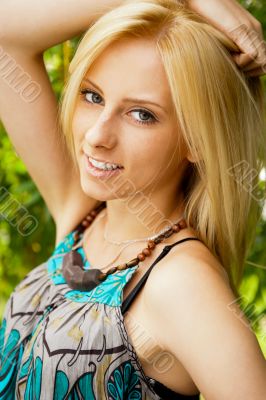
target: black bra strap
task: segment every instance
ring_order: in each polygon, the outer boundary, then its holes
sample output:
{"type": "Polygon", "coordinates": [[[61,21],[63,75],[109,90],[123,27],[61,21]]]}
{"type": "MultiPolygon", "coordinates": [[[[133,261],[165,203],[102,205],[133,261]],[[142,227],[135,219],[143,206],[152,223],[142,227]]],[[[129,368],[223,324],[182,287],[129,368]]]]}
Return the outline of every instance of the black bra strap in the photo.
{"type": "Polygon", "coordinates": [[[184,242],[188,240],[199,240],[200,242],[200,239],[193,237],[189,238],[182,239],[170,245],[166,245],[163,249],[162,251],[156,259],[143,276],[138,283],[130,293],[122,304],[121,309],[122,314],[124,314],[128,309],[137,294],[143,286],[147,279],[152,269],[162,258],[166,256],[166,255],[171,249],[171,248],[180,243],[184,242]]]}

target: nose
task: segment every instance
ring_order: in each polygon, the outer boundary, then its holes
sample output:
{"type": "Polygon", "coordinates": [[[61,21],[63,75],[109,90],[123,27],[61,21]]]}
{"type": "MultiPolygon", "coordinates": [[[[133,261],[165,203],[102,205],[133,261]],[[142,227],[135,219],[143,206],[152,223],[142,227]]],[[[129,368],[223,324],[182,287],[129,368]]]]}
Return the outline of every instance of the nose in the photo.
{"type": "Polygon", "coordinates": [[[109,149],[113,148],[116,144],[117,140],[117,136],[114,132],[115,127],[114,122],[114,118],[108,110],[104,110],[98,117],[95,123],[91,126],[90,126],[85,135],[85,141],[92,147],[105,147],[109,149]]]}

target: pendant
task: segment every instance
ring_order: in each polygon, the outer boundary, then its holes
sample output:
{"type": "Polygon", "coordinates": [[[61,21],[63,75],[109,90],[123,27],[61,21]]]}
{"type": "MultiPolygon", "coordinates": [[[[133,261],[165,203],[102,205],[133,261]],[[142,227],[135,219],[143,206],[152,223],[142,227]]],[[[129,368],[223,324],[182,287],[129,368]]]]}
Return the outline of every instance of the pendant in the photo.
{"type": "Polygon", "coordinates": [[[106,276],[101,270],[97,269],[84,270],[83,266],[83,262],[81,254],[73,250],[72,249],[69,253],[65,254],[63,258],[62,269],[62,273],[67,283],[72,289],[80,291],[90,291],[103,282],[106,276]]]}

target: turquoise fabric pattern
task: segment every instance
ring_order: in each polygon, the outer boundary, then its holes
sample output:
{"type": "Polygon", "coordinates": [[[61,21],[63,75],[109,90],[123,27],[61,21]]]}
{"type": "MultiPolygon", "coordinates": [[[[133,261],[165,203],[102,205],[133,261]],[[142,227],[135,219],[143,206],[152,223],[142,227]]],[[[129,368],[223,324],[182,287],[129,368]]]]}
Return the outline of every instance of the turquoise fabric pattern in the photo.
{"type": "MultiPolygon", "coordinates": [[[[135,350],[127,333],[121,308],[123,297],[123,289],[137,270],[138,266],[113,274],[91,291],[81,292],[71,289],[66,283],[62,274],[62,257],[73,247],[75,230],[74,229],[57,245],[49,259],[35,268],[20,282],[11,295],[6,305],[0,333],[0,400],[124,400],[160,400],[159,396],[154,392],[143,370],[135,350]]],[[[81,253],[85,270],[91,267],[82,246],[76,250],[81,253]]]]}
{"type": "MultiPolygon", "coordinates": [[[[83,302],[94,301],[112,306],[120,306],[122,303],[122,298],[123,288],[130,279],[130,278],[138,267],[138,265],[129,270],[119,271],[119,273],[109,275],[105,281],[94,289],[88,292],[83,292],[71,290],[65,294],[66,297],[73,301],[83,302]]],[[[56,248],[52,256],[48,261],[48,272],[55,285],[66,283],[61,271],[62,258],[71,248],[74,242],[73,235],[69,234],[67,237],[65,242],[61,242],[56,248]]],[[[89,269],[90,265],[86,257],[82,246],[76,250],[81,254],[84,264],[84,269],[89,269]]]]}

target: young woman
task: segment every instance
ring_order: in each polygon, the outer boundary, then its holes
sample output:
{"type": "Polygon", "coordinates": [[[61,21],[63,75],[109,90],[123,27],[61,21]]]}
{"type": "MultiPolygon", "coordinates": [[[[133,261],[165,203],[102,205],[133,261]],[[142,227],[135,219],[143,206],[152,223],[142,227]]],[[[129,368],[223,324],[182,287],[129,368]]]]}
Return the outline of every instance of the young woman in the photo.
{"type": "MultiPolygon", "coordinates": [[[[249,190],[241,184],[243,160],[250,169],[259,170],[265,164],[264,151],[262,86],[258,76],[264,63],[248,56],[240,62],[245,70],[238,68],[231,55],[240,49],[231,39],[184,5],[174,0],[139,0],[119,2],[79,2],[31,4],[34,18],[23,27],[23,17],[4,24],[3,51],[15,60],[41,89],[39,97],[30,101],[1,80],[1,117],[18,153],[22,157],[39,188],[56,223],[56,247],[50,259],[32,270],[15,289],[6,305],[0,337],[0,399],[198,399],[201,392],[206,400],[263,400],[266,392],[266,363],[255,336],[236,303],[245,258],[255,231],[260,209],[258,200],[254,197],[256,178],[249,190]],[[90,28],[85,34],[71,63],[69,76],[60,109],[61,124],[57,124],[56,102],[41,58],[44,49],[79,32],[90,24],[90,28]],[[248,77],[244,70],[253,71],[253,77],[248,77]],[[15,25],[20,32],[11,31],[15,25]]],[[[3,14],[8,21],[8,5],[6,1],[3,14]]],[[[29,2],[23,8],[25,15],[30,11],[29,2]]]]}

